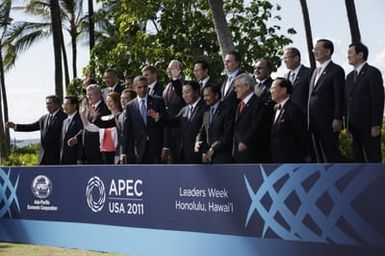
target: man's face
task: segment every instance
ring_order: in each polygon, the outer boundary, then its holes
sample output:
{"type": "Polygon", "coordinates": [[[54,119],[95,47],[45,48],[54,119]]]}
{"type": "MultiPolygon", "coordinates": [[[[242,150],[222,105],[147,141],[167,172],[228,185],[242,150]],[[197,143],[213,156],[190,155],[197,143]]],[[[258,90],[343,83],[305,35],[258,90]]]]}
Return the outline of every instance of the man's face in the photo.
{"type": "Polygon", "coordinates": [[[269,77],[270,73],[270,71],[266,62],[267,61],[259,61],[255,64],[254,69],[254,74],[256,78],[260,80],[264,80],[265,78],[269,77]]]}
{"type": "Polygon", "coordinates": [[[214,94],[214,93],[210,87],[208,87],[204,89],[203,96],[207,106],[211,106],[215,104],[216,101],[217,103],[219,96],[218,98],[218,94],[214,94]]]}
{"type": "Polygon", "coordinates": [[[239,62],[238,62],[235,60],[235,56],[231,54],[227,54],[225,57],[224,64],[225,68],[228,73],[232,73],[236,71],[237,70],[239,66],[239,62]]]}
{"type": "Polygon", "coordinates": [[[187,104],[191,104],[195,102],[198,96],[196,92],[195,93],[191,86],[192,85],[183,85],[182,92],[182,96],[186,103],[187,104]]]}
{"type": "Polygon", "coordinates": [[[300,63],[299,57],[294,55],[291,51],[285,50],[282,58],[284,63],[285,63],[287,69],[293,70],[298,67],[298,66],[300,63]]]}
{"type": "Polygon", "coordinates": [[[99,94],[96,90],[88,89],[87,88],[86,96],[88,100],[89,103],[92,104],[96,104],[100,99],[101,101],[101,97],[100,92],[99,94]]]}
{"type": "Polygon", "coordinates": [[[237,79],[235,82],[234,89],[236,93],[238,99],[243,100],[245,97],[251,93],[251,90],[247,84],[241,83],[240,79],[237,79]]]}
{"type": "Polygon", "coordinates": [[[201,63],[200,65],[199,63],[194,65],[193,73],[196,79],[196,80],[200,81],[206,79],[204,78],[208,77],[208,71],[207,69],[203,69],[201,63]]]}
{"type": "Polygon", "coordinates": [[[357,53],[354,46],[350,46],[348,50],[348,58],[349,64],[355,66],[361,64],[363,61],[364,63],[363,54],[364,53],[357,53]]]}
{"type": "Polygon", "coordinates": [[[118,81],[118,78],[111,72],[105,72],[103,78],[107,86],[111,87],[115,85],[118,81]]]}
{"type": "Polygon", "coordinates": [[[157,78],[156,73],[152,73],[151,71],[147,70],[146,70],[142,72],[142,74],[147,80],[148,84],[152,84],[153,82],[157,80],[157,78]]]}
{"type": "Polygon", "coordinates": [[[330,50],[324,48],[323,42],[317,42],[315,45],[314,50],[313,48],[313,53],[316,61],[320,62],[324,62],[330,58],[330,50]]]}
{"type": "Polygon", "coordinates": [[[284,88],[279,86],[279,81],[275,80],[275,82],[274,80],[270,89],[271,98],[274,102],[278,103],[285,99],[286,97],[286,88],[284,88]]]}
{"type": "Polygon", "coordinates": [[[137,94],[140,98],[142,98],[146,97],[147,93],[147,87],[148,89],[147,81],[141,80],[137,81],[134,81],[134,84],[135,90],[137,94]]]}
{"type": "Polygon", "coordinates": [[[121,105],[123,109],[127,106],[127,104],[133,99],[131,98],[129,93],[122,93],[120,99],[121,105]]]}
{"type": "Polygon", "coordinates": [[[63,108],[63,111],[68,115],[69,115],[75,112],[76,110],[76,104],[71,104],[71,101],[68,99],[64,99],[63,106],[62,104],[63,108]]]}
{"type": "Polygon", "coordinates": [[[51,98],[46,98],[46,107],[47,111],[51,114],[55,112],[55,111],[60,107],[56,105],[51,98]]]}

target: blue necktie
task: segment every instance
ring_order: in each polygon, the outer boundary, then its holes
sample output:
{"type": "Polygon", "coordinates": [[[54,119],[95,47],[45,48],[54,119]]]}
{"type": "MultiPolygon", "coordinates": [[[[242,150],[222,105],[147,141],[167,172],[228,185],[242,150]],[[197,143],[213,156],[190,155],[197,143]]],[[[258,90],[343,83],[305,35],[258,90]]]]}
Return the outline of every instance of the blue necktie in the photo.
{"type": "Polygon", "coordinates": [[[145,124],[146,126],[147,124],[147,111],[145,101],[144,99],[141,100],[140,109],[140,113],[145,124]]]}

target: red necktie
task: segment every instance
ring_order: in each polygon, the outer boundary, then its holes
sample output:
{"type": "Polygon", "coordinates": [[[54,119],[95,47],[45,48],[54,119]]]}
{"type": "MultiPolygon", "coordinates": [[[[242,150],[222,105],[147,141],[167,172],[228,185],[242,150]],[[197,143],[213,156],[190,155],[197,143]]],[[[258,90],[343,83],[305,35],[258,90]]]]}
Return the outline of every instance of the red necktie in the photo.
{"type": "Polygon", "coordinates": [[[241,112],[245,109],[246,105],[242,100],[240,103],[239,110],[239,112],[241,112]]]}
{"type": "Polygon", "coordinates": [[[168,89],[167,92],[167,102],[170,102],[172,98],[173,94],[173,88],[172,84],[170,84],[168,89]]]}

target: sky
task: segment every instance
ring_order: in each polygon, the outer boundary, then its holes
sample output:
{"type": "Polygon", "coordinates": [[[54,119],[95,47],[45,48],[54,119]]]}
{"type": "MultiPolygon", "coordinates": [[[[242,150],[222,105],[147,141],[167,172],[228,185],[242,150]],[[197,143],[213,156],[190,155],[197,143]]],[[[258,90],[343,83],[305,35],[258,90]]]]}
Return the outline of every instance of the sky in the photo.
{"type": "MultiPolygon", "coordinates": [[[[26,52],[18,57],[16,64],[6,75],[6,85],[8,100],[10,120],[16,123],[30,123],[38,120],[40,116],[46,113],[45,104],[45,96],[54,94],[54,65],[52,39],[47,39],[33,46],[26,52]]],[[[347,50],[351,40],[344,0],[307,0],[312,29],[313,42],[321,38],[331,39],[336,47],[332,58],[334,62],[342,66],[347,74],[352,70],[347,61],[347,50]]],[[[385,0],[355,0],[362,41],[369,49],[369,56],[368,63],[378,67],[385,78],[385,37],[382,29],[385,24],[385,0]]],[[[282,20],[274,23],[281,26],[283,34],[289,28],[294,28],[298,34],[289,36],[294,41],[290,46],[296,47],[301,51],[303,64],[309,65],[306,41],[300,4],[299,0],[272,0],[272,4],[278,4],[283,8],[277,14],[281,16],[282,20]]],[[[89,62],[88,46],[83,44],[78,48],[78,74],[81,74],[81,69],[89,62]]],[[[39,138],[40,132],[15,132],[11,130],[11,137],[18,140],[39,138]]],[[[282,66],[271,76],[282,76],[287,70],[282,66]]],[[[69,62],[71,60],[71,53],[68,49],[69,62]]]]}

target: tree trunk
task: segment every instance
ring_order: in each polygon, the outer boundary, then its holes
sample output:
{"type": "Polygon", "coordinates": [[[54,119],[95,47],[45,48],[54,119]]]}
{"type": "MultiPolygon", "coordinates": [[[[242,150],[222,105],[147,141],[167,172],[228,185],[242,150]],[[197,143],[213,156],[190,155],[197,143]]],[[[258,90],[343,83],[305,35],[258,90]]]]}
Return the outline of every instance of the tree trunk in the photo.
{"type": "Polygon", "coordinates": [[[90,58],[91,56],[91,52],[94,47],[95,43],[95,27],[93,19],[94,11],[93,4],[93,0],[88,0],[89,19],[89,42],[90,58]]]}
{"type": "Polygon", "coordinates": [[[55,71],[55,93],[59,98],[59,99],[63,100],[63,92],[62,61],[61,57],[62,45],[61,23],[59,7],[58,0],[50,0],[51,17],[53,40],[54,51],[55,71]]]}
{"type": "Polygon", "coordinates": [[[361,37],[359,27],[358,20],[356,12],[354,0],[345,0],[345,5],[346,7],[349,24],[351,35],[352,43],[356,43],[361,42],[361,37]]]}
{"type": "MultiPolygon", "coordinates": [[[[71,36],[72,54],[73,78],[76,78],[77,76],[77,33],[76,28],[72,22],[71,27],[71,36]]],[[[73,22],[75,22],[74,20],[73,22]]]]}
{"type": "Polygon", "coordinates": [[[219,44],[222,54],[223,60],[227,52],[232,51],[235,49],[235,48],[231,31],[228,26],[228,25],[224,11],[224,5],[223,0],[209,0],[209,4],[212,11],[213,21],[215,28],[219,44]]]}
{"type": "Polygon", "coordinates": [[[8,133],[8,142],[7,139],[7,135],[5,127],[5,122],[8,121],[8,118],[2,118],[5,117],[5,113],[8,112],[7,105],[6,97],[5,88],[5,80],[4,75],[5,75],[3,63],[2,52],[2,48],[0,43],[0,81],[1,85],[0,94],[0,162],[1,164],[5,162],[8,158],[9,154],[9,130],[8,133]],[[4,112],[4,117],[3,115],[4,112]]]}
{"type": "Polygon", "coordinates": [[[307,5],[307,1],[305,0],[300,0],[301,7],[304,21],[304,25],[305,29],[307,44],[309,60],[311,68],[314,69],[316,68],[316,62],[313,53],[313,47],[312,34],[310,21],[308,8],[307,5]]]}
{"type": "Polygon", "coordinates": [[[62,29],[61,30],[61,35],[62,39],[61,42],[63,61],[64,68],[65,80],[65,88],[70,82],[70,78],[69,73],[68,60],[65,45],[64,37],[62,29]]]}

